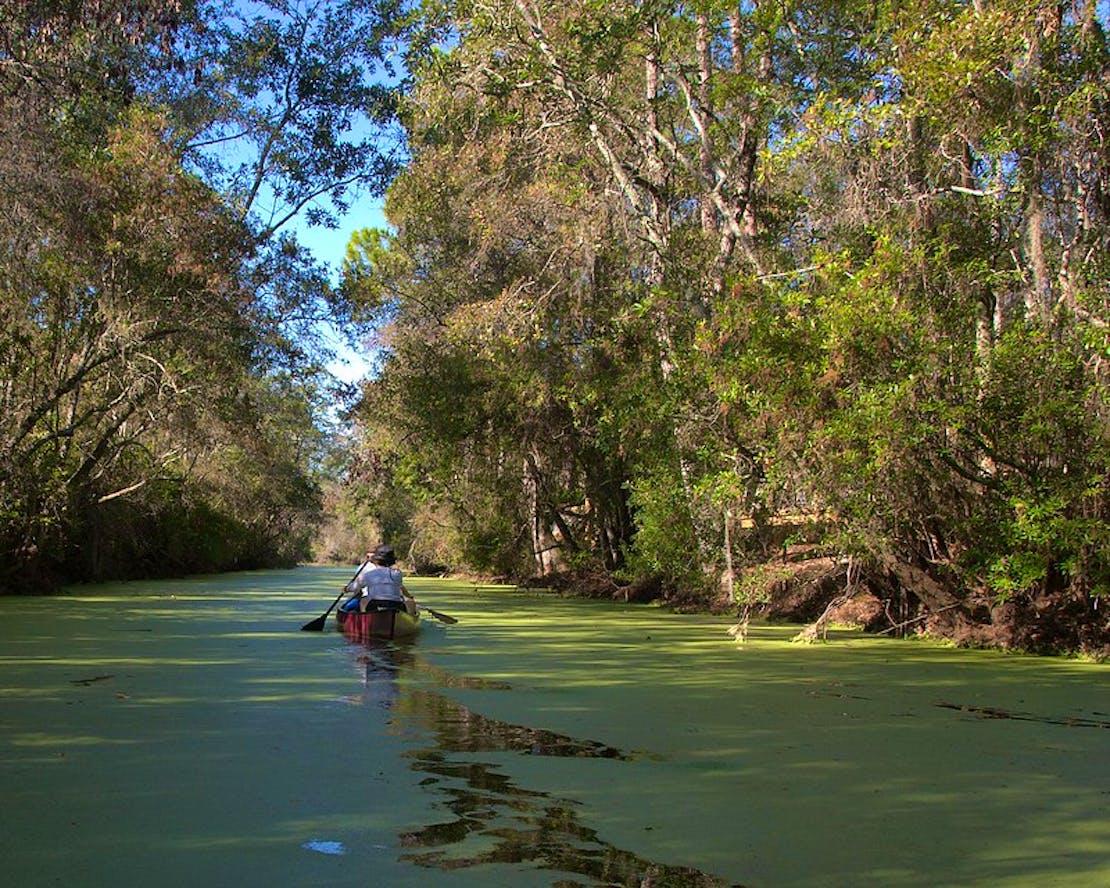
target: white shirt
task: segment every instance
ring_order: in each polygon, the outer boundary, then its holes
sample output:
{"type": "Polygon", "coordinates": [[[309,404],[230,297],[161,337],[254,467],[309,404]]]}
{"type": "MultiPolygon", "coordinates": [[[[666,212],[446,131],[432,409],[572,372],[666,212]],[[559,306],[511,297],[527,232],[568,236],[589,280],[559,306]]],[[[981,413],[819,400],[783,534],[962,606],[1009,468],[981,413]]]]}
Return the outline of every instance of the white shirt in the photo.
{"type": "Polygon", "coordinates": [[[348,586],[348,591],[353,593],[357,589],[360,595],[367,597],[372,600],[378,600],[404,602],[401,590],[404,576],[400,570],[394,567],[387,567],[368,563],[348,586]]]}

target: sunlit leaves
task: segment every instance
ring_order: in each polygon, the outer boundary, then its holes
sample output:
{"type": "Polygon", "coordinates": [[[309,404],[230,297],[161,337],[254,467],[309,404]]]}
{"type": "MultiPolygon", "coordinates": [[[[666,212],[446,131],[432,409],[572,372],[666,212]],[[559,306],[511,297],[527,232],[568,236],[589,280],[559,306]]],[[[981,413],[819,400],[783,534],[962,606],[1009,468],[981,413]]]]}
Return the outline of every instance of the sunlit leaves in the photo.
{"type": "MultiPolygon", "coordinates": [[[[117,576],[292,562],[306,551],[311,515],[318,505],[310,471],[319,459],[319,436],[311,409],[320,409],[320,395],[311,378],[286,386],[281,370],[312,370],[286,336],[311,314],[323,287],[307,290],[309,275],[291,266],[296,252],[285,241],[274,245],[290,263],[271,263],[267,280],[251,279],[246,261],[260,239],[219,193],[182,166],[166,110],[136,98],[145,70],[186,77],[183,67],[161,64],[170,46],[144,44],[150,8],[134,3],[119,11],[140,21],[133,40],[97,31],[99,22],[74,19],[76,31],[61,33],[51,59],[20,58],[34,76],[6,93],[0,156],[0,316],[0,400],[9,423],[0,435],[0,496],[7,505],[0,528],[0,587],[23,589],[63,577],[117,576]],[[110,64],[127,89],[68,91],[67,71],[81,83],[96,64],[110,64]]],[[[0,77],[14,70],[0,57],[0,77]]]]}
{"type": "Polygon", "coordinates": [[[397,399],[390,415],[419,444],[400,444],[406,486],[456,503],[478,546],[536,556],[535,528],[557,526],[563,552],[600,537],[594,518],[606,506],[626,508],[621,557],[690,585],[760,554],[727,531],[777,512],[810,519],[852,556],[900,559],[972,599],[1099,584],[1106,542],[1094,529],[1104,512],[1106,267],[1105,10],[1094,3],[936,2],[912,9],[865,3],[576,2],[556,8],[523,0],[439,4],[406,113],[414,159],[388,196],[392,231],[354,244],[345,287],[387,328],[381,392],[397,399]],[[443,417],[454,392],[466,414],[443,417]]]}
{"type": "Polygon", "coordinates": [[[187,162],[204,171],[208,181],[226,195],[264,241],[299,212],[307,212],[311,223],[332,226],[360,189],[379,194],[397,171],[403,155],[393,124],[397,108],[395,77],[388,64],[391,5],[368,0],[331,0],[325,3],[279,2],[235,5],[212,1],[202,6],[202,19],[190,35],[192,82],[164,80],[161,85],[176,107],[174,138],[182,144],[187,162]]]}

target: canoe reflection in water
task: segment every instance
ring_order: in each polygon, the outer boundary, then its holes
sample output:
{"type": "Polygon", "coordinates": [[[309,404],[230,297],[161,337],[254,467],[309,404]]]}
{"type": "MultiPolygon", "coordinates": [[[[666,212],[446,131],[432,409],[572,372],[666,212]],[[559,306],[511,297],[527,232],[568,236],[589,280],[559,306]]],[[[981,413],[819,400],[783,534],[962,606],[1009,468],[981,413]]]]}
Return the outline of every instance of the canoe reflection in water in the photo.
{"type": "Polygon", "coordinates": [[[364,687],[363,697],[367,705],[387,710],[392,709],[401,696],[398,678],[404,665],[412,661],[412,652],[406,646],[384,642],[370,642],[363,645],[365,650],[356,657],[364,687]]]}
{"type": "Polygon", "coordinates": [[[503,864],[518,868],[522,864],[553,873],[553,886],[614,885],[660,888],[727,888],[731,883],[697,869],[654,862],[608,844],[578,820],[575,801],[518,786],[494,764],[474,760],[474,754],[485,752],[627,761],[635,756],[605,744],[488,718],[474,712],[428,685],[512,691],[509,685],[451,675],[419,659],[411,645],[385,643],[365,648],[356,658],[364,673],[366,704],[388,710],[394,728],[416,728],[415,737],[431,733],[435,744],[405,753],[414,771],[428,775],[420,786],[445,798],[439,806],[451,811],[451,819],[402,833],[403,860],[425,867],[448,870],[503,864]],[[586,877],[586,884],[569,876],[586,877]]]}

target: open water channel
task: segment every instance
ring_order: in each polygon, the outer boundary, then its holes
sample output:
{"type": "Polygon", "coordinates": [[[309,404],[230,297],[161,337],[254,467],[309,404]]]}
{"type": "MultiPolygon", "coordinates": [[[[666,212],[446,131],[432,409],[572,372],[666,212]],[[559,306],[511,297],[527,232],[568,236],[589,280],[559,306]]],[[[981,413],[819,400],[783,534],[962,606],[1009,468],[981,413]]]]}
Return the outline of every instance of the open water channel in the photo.
{"type": "Polygon", "coordinates": [[[417,578],[408,583],[421,601],[460,620],[449,626],[430,619],[414,644],[351,645],[329,625],[325,633],[298,631],[330,603],[350,570],[309,567],[288,571],[82,588],[54,599],[0,599],[0,884],[15,886],[526,886],[754,886],[960,886],[1088,888],[1110,884],[1110,666],[957,649],[835,632],[824,645],[791,644],[796,627],[754,626],[747,644],[737,647],[720,618],[672,615],[657,609],[547,597],[417,578]]]}

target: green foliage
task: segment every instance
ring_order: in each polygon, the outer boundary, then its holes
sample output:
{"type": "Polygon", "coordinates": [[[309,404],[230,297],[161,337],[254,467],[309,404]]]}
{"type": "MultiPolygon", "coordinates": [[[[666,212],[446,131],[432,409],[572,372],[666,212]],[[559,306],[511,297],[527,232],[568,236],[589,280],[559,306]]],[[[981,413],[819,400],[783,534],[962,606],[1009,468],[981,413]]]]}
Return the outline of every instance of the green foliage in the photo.
{"type": "Polygon", "coordinates": [[[640,477],[632,486],[630,501],[636,520],[636,534],[627,569],[631,576],[661,576],[680,587],[701,590],[705,579],[701,574],[697,540],[680,478],[659,475],[640,477]]]}
{"type": "Polygon", "coordinates": [[[438,4],[413,48],[415,80],[404,110],[413,159],[387,196],[391,233],[370,233],[353,244],[343,287],[378,324],[384,363],[359,415],[363,429],[390,430],[386,476],[437,517],[439,544],[481,570],[552,570],[588,562],[711,594],[720,575],[759,563],[783,522],[820,529],[825,551],[840,549],[867,564],[907,563],[979,615],[996,599],[1067,593],[1082,602],[1106,589],[1106,334],[1107,161],[1098,123],[1107,107],[1105,10],[1093,3],[1051,8],[1036,3],[930,4],[910,11],[861,3],[716,4],[588,3],[544,7],[507,2],[438,4]]]}
{"type": "MultiPolygon", "coordinates": [[[[75,6],[72,17],[57,18],[52,4],[31,4],[26,11],[53,39],[40,46],[23,43],[35,27],[3,45],[19,56],[19,65],[0,55],[0,220],[0,404],[8,421],[0,437],[0,587],[9,592],[48,587],[59,578],[87,579],[291,564],[306,556],[320,505],[316,474],[320,453],[322,395],[308,340],[292,341],[301,320],[316,316],[330,295],[317,267],[289,240],[265,241],[265,232],[185,165],[173,134],[187,108],[158,106],[151,98],[157,68],[162,86],[184,71],[183,19],[154,15],[153,6],[109,3],[75,6]]],[[[168,103],[185,101],[181,92],[158,93],[168,103]]]]}
{"type": "Polygon", "coordinates": [[[1056,342],[1035,327],[1011,329],[994,350],[979,409],[965,431],[979,455],[980,480],[988,490],[983,509],[971,513],[967,560],[978,570],[984,571],[990,588],[1002,599],[1016,594],[1052,591],[1069,581],[1081,589],[1102,593],[1107,587],[1107,538],[1104,520],[1104,482],[1108,453],[1102,406],[1105,394],[1085,371],[1083,350],[1074,341],[1056,342]]]}
{"type": "Polygon", "coordinates": [[[170,69],[152,72],[147,88],[172,109],[172,139],[182,147],[186,167],[200,172],[252,229],[260,243],[267,241],[299,212],[312,224],[335,227],[337,213],[345,212],[360,188],[379,194],[398,169],[399,153],[392,128],[397,106],[397,90],[387,84],[396,77],[390,57],[394,19],[399,16],[398,4],[367,0],[326,0],[322,3],[261,1],[243,4],[206,0],[182,35],[182,62],[170,69]]]}

